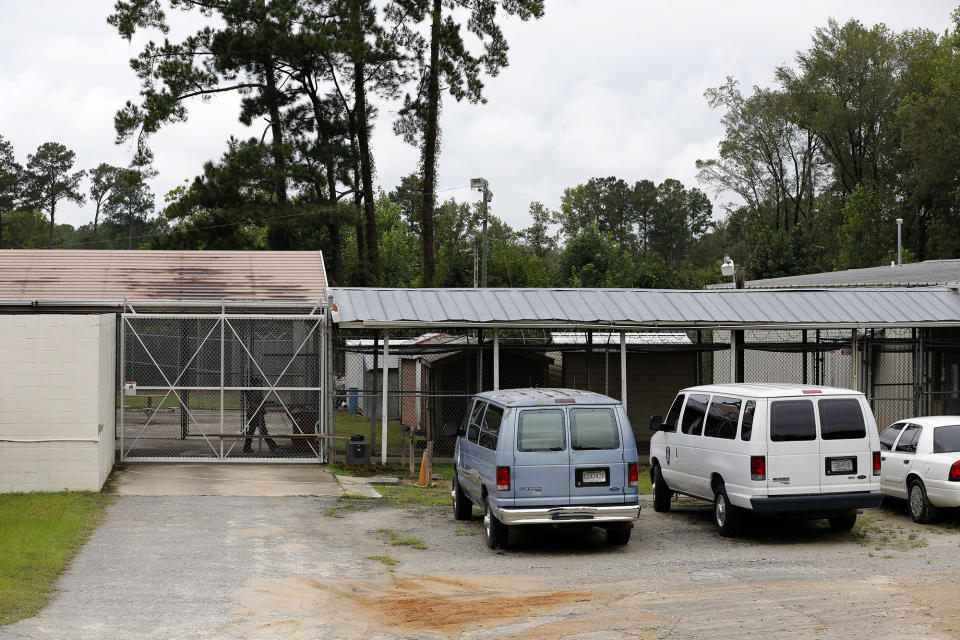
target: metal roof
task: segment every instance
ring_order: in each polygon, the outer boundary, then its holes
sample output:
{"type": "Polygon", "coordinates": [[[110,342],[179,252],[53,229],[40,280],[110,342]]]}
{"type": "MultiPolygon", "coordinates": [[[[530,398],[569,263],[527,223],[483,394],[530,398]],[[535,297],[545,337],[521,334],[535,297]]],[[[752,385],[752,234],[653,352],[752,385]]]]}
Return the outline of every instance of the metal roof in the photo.
{"type": "Polygon", "coordinates": [[[502,327],[579,328],[686,327],[814,328],[942,326],[960,326],[960,295],[952,288],[910,288],[786,290],[635,290],[613,289],[414,289],[332,288],[332,319],[341,326],[388,328],[413,327],[502,327]]]}
{"type": "MultiPolygon", "coordinates": [[[[809,274],[786,277],[747,281],[744,287],[751,288],[842,287],[917,287],[951,285],[960,284],[960,259],[928,260],[927,261],[896,266],[884,266],[809,274]]],[[[709,289],[734,288],[731,283],[708,285],[709,289]]]]}
{"type": "Polygon", "coordinates": [[[322,254],[317,251],[226,251],[80,250],[1,250],[0,255],[0,301],[5,305],[40,303],[46,305],[119,305],[126,299],[138,301],[217,301],[291,304],[296,303],[316,304],[325,298],[327,285],[322,254]]]}
{"type": "Polygon", "coordinates": [[[531,406],[557,406],[562,407],[568,404],[621,404],[618,400],[590,391],[573,389],[553,388],[523,388],[487,391],[475,395],[481,398],[486,398],[503,405],[520,407],[531,406]]]}

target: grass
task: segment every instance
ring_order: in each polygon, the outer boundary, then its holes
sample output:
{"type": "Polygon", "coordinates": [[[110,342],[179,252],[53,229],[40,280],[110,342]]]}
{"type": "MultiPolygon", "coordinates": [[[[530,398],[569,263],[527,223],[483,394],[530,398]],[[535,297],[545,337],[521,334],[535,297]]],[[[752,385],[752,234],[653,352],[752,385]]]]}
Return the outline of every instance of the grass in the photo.
{"type": "Polygon", "coordinates": [[[454,536],[473,536],[478,534],[478,531],[474,530],[469,530],[461,528],[456,528],[454,532],[454,536]]]}
{"type": "MultiPolygon", "coordinates": [[[[915,531],[906,532],[902,526],[898,525],[892,526],[876,518],[861,515],[854,526],[849,535],[862,546],[871,546],[873,551],[892,550],[907,551],[928,546],[927,540],[915,531]]],[[[885,558],[892,557],[888,554],[881,557],[885,558]]],[[[873,557],[872,550],[867,556],[873,557]]]]}
{"type": "Polygon", "coordinates": [[[98,522],[109,497],[101,493],[89,492],[59,492],[55,493],[26,493],[0,494],[0,626],[36,614],[49,600],[53,582],[86,540],[98,522]]]}
{"type": "Polygon", "coordinates": [[[373,560],[379,561],[383,564],[389,567],[395,566],[398,562],[396,559],[389,556],[383,555],[368,555],[367,558],[373,560]]]}
{"type": "Polygon", "coordinates": [[[451,502],[450,487],[431,487],[427,488],[414,486],[401,486],[378,486],[377,489],[388,503],[400,507],[423,506],[449,506],[451,502]]]}
{"type": "Polygon", "coordinates": [[[376,533],[381,536],[392,546],[408,546],[415,549],[427,549],[427,545],[420,539],[414,536],[401,534],[393,529],[380,528],[376,530],[376,533]]]}

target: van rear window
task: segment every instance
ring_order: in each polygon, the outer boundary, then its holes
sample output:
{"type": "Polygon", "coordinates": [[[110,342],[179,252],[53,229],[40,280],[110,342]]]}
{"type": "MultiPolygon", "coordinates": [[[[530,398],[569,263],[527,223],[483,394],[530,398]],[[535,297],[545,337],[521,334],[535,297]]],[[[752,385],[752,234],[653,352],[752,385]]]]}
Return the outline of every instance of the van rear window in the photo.
{"type": "Polygon", "coordinates": [[[866,430],[863,415],[859,401],[850,397],[846,399],[820,399],[818,405],[821,427],[821,437],[825,440],[854,439],[861,439],[866,437],[866,430]]]}
{"type": "Polygon", "coordinates": [[[564,414],[562,410],[526,410],[520,412],[518,421],[517,450],[523,452],[546,451],[562,451],[566,448],[564,414]]]}
{"type": "Polygon", "coordinates": [[[618,426],[612,409],[570,409],[570,420],[571,445],[574,450],[601,450],[620,449],[618,426]]]}
{"type": "Polygon", "coordinates": [[[813,404],[810,400],[790,400],[771,403],[771,412],[770,439],[778,442],[816,440],[816,429],[813,404]]]}

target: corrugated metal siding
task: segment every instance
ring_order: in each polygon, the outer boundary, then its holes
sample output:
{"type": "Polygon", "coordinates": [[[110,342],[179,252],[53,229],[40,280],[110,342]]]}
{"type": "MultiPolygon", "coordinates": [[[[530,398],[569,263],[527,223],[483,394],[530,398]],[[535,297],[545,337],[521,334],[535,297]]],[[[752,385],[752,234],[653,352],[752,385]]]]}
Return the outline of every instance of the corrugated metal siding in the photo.
{"type": "Polygon", "coordinates": [[[326,279],[321,252],[267,251],[133,251],[111,250],[1,250],[0,255],[0,300],[17,301],[108,303],[130,300],[285,302],[315,303],[326,297],[326,279]]]}
{"type": "Polygon", "coordinates": [[[729,326],[742,325],[765,326],[835,326],[960,324],[960,298],[955,291],[947,288],[912,289],[732,290],[524,289],[382,289],[332,288],[335,306],[332,319],[342,325],[391,326],[452,326],[482,323],[503,325],[524,323],[557,326],[565,324],[599,324],[661,326],[729,326]]]}
{"type": "MultiPolygon", "coordinates": [[[[960,283],[960,259],[946,259],[907,264],[894,267],[886,266],[809,274],[786,277],[747,281],[744,285],[749,288],[835,287],[917,287],[942,285],[960,283]]],[[[708,285],[708,289],[719,289],[734,288],[731,283],[708,285]]]]}
{"type": "MultiPolygon", "coordinates": [[[[678,390],[696,384],[696,353],[627,353],[627,410],[637,443],[648,443],[651,433],[648,428],[650,416],[665,414],[678,390]]],[[[584,389],[607,395],[616,399],[621,399],[620,354],[611,352],[607,363],[603,352],[594,352],[589,356],[590,368],[590,385],[586,380],[588,358],[586,352],[569,352],[564,354],[564,387],[584,389]],[[610,376],[605,385],[605,373],[610,376]]]]}

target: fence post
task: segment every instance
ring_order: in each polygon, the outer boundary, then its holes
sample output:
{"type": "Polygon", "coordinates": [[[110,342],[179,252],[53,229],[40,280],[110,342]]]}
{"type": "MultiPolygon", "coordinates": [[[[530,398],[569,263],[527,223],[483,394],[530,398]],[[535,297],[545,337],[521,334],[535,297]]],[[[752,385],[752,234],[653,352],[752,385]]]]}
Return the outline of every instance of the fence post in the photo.
{"type": "Polygon", "coordinates": [[[389,351],[389,332],[384,329],[383,336],[383,345],[384,349],[382,373],[382,405],[381,428],[381,463],[386,465],[387,459],[388,416],[389,369],[388,365],[389,351]]]}
{"type": "Polygon", "coordinates": [[[125,436],[125,402],[126,392],[125,388],[126,376],[125,344],[126,310],[126,301],[125,299],[122,313],[120,317],[120,370],[121,374],[120,387],[120,462],[124,461],[126,451],[124,442],[125,436]]]}
{"type": "Polygon", "coordinates": [[[499,339],[499,332],[495,328],[493,331],[493,377],[492,386],[493,390],[500,390],[500,362],[499,339]]]}
{"type": "Polygon", "coordinates": [[[737,382],[737,331],[731,330],[730,333],[730,382],[732,383],[737,382]]]}
{"type": "Polygon", "coordinates": [[[220,431],[220,458],[224,459],[224,440],[222,436],[224,435],[224,388],[225,384],[224,347],[225,303],[221,300],[220,335],[220,388],[219,392],[220,398],[220,409],[219,413],[220,431]]]}
{"type": "Polygon", "coordinates": [[[627,410],[627,364],[626,341],[625,331],[620,331],[620,366],[621,388],[621,401],[625,413],[627,410]]]}

